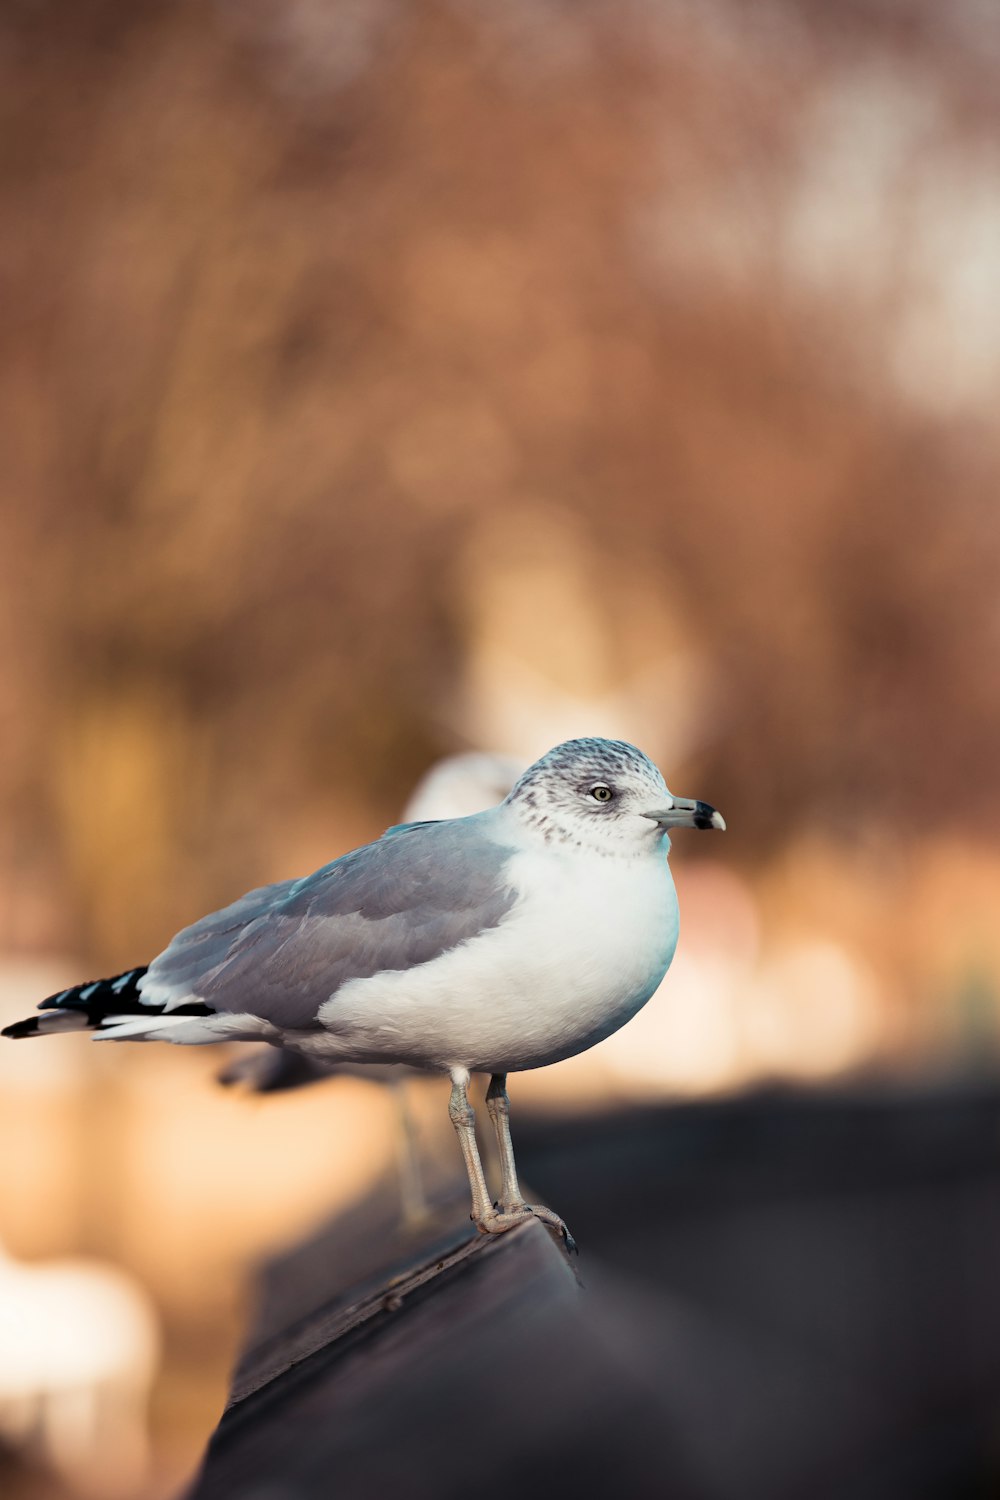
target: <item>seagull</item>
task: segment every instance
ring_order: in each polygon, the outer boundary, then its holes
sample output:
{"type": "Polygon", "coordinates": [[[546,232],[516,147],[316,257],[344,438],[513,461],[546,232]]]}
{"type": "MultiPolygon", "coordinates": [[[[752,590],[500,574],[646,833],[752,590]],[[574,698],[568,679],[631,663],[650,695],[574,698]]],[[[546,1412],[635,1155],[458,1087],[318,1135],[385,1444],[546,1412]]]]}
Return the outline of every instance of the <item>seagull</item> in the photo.
{"type": "Polygon", "coordinates": [[[725,829],[724,818],[708,803],[672,796],[654,762],[632,744],[594,737],[567,741],[528,767],[499,806],[462,818],[404,823],[306,877],[259,888],[181,931],[149,965],[66,990],[41,1002],[40,1014],[3,1030],[6,1037],[24,1038],[62,1029],[88,1028],[98,1040],[168,1041],[179,1045],[264,1040],[312,1060],[400,1065],[450,1076],[449,1114],[470,1180],[473,1222],[481,1233],[498,1235],[536,1216],[575,1249],[567,1226],[550,1208],[525,1203],[519,1187],[509,1124],[508,1074],[551,1065],[588,1049],[626,1024],[656,991],[673,957],[678,935],[678,906],[668,862],[670,828],[725,829]],[[500,1199],[491,1200],[478,1148],[468,1086],[473,1071],[491,1075],[485,1100],[500,1152],[500,1199]]]}

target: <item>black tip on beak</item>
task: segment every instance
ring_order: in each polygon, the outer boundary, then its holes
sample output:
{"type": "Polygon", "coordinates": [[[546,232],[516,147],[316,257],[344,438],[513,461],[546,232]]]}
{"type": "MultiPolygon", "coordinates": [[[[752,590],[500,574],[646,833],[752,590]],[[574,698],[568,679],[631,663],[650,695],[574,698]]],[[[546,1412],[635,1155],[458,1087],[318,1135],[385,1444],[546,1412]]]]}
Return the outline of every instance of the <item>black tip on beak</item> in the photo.
{"type": "Polygon", "coordinates": [[[711,829],[725,829],[725,823],[721,815],[710,805],[701,801],[696,801],[693,821],[696,829],[706,830],[711,829]]]}

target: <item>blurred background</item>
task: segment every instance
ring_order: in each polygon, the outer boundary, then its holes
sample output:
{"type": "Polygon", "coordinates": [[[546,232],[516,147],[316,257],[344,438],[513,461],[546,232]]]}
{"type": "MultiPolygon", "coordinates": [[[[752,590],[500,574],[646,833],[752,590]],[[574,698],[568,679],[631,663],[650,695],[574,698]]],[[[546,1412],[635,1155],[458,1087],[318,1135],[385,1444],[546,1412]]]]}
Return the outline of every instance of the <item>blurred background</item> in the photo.
{"type": "MultiPolygon", "coordinates": [[[[0,1018],[8,1023],[63,985],[146,962],[180,926],[256,885],[306,872],[395,822],[417,779],[442,755],[483,748],[526,761],[580,732],[632,739],[659,762],[673,790],[721,807],[730,832],[674,839],[682,944],[664,990],[633,1025],[585,1057],[512,1083],[514,1111],[536,1112],[721,1094],[764,1084],[989,1073],[1000,1045],[1000,718],[996,405],[1000,365],[1000,18],[983,2],[730,0],[441,0],[212,0],[11,0],[0,17],[1,541],[0,552],[0,1018]]],[[[40,1276],[69,1275],[121,1308],[120,1356],[54,1417],[35,1388],[0,1389],[5,1494],[170,1495],[191,1469],[222,1406],[251,1267],[392,1168],[394,1106],[362,1081],[251,1101],[215,1087],[216,1050],[96,1047],[74,1036],[0,1051],[0,1234],[11,1284],[49,1304],[40,1276]],[[131,1392],[138,1409],[98,1443],[93,1391],[131,1392]]],[[[415,1102],[424,1131],[453,1150],[440,1086],[415,1102]]]]}

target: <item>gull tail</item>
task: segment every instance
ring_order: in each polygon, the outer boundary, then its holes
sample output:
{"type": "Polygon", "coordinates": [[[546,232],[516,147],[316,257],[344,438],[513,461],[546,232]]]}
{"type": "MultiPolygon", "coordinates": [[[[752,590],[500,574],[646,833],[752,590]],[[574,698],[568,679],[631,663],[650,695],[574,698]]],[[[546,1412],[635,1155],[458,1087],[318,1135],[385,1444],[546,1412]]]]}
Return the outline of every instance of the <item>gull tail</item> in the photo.
{"type": "MultiPolygon", "coordinates": [[[[0,1036],[19,1039],[55,1032],[85,1029],[102,1031],[129,1017],[141,1016],[151,1019],[163,1013],[164,1006],[144,1003],[138,986],[147,969],[143,966],[110,978],[90,982],[67,989],[42,1001],[38,1008],[43,1014],[23,1020],[3,1029],[0,1036]]],[[[198,1002],[173,1008],[173,1015],[204,1016],[212,1013],[208,1007],[198,1002]]]]}

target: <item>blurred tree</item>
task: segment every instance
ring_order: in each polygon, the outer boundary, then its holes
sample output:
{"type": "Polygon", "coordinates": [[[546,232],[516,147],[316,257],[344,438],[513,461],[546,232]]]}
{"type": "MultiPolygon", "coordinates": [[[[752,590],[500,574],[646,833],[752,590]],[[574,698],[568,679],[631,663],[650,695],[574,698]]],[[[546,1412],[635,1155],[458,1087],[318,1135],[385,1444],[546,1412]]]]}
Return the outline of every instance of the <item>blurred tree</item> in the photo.
{"type": "MultiPolygon", "coordinates": [[[[509,523],[553,579],[571,553],[576,574],[552,596],[585,600],[578,639],[612,643],[596,679],[693,649],[712,687],[696,784],[733,815],[732,854],[758,852],[817,822],[851,835],[862,816],[905,835],[944,811],[972,832],[997,831],[1000,692],[985,662],[996,639],[998,290],[989,275],[1000,236],[995,20],[977,6],[767,4],[490,5],[292,0],[284,6],[48,2],[8,7],[0,21],[3,350],[0,367],[4,547],[0,553],[2,878],[11,891],[5,944],[82,946],[102,965],[134,961],[197,910],[377,831],[426,762],[475,728],[454,724],[484,615],[470,605],[467,565],[509,523]],[[575,517],[570,547],[560,539],[559,515],[575,517]]],[[[589,659],[540,616],[523,649],[544,679],[578,685],[589,659]]],[[[645,685],[653,754],[674,746],[676,679],[645,685]]]]}

